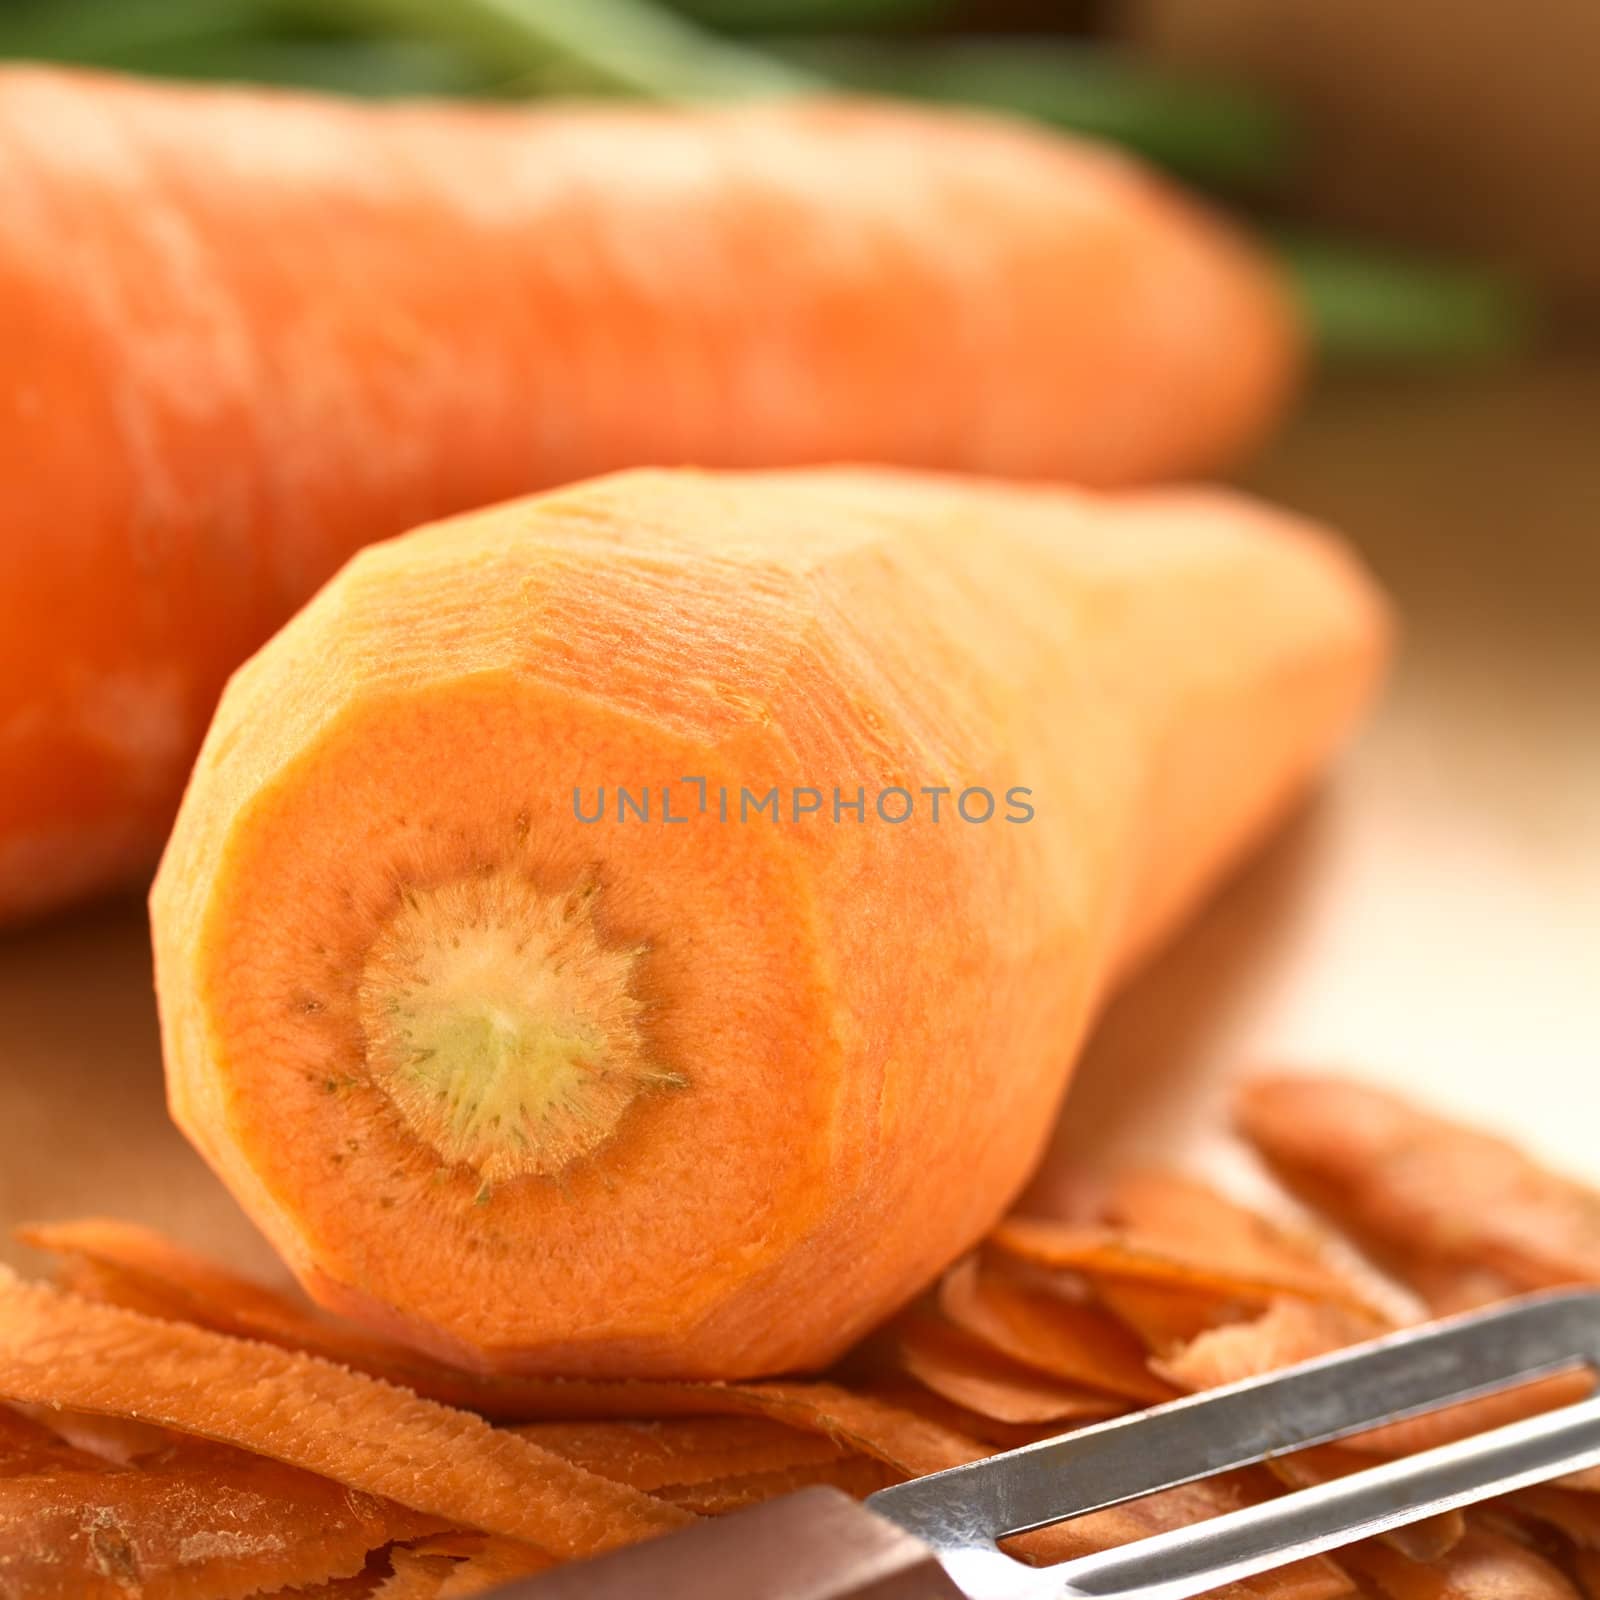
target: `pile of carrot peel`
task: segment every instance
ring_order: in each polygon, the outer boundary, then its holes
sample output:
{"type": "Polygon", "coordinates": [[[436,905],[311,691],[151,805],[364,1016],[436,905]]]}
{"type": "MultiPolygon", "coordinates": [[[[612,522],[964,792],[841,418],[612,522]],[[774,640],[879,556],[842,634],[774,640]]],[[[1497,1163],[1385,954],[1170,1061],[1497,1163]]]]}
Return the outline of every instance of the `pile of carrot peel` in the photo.
{"type": "MultiPolygon", "coordinates": [[[[1340,1347],[1396,1325],[1398,1298],[1352,1261],[1351,1243],[1405,1293],[1419,1318],[1545,1287],[1600,1282],[1600,1194],[1543,1169],[1513,1147],[1354,1082],[1287,1076],[1254,1082],[1239,1097],[1238,1128],[1292,1192],[1340,1230],[1344,1242],[1272,1223],[1186,1177],[1136,1172],[1110,1183],[1091,1214],[1065,1221],[1012,1216],[922,1299],[823,1378],[732,1384],[489,1377],[458,1371],[335,1321],[134,1224],[94,1219],[29,1227],[22,1236],[60,1261],[53,1285],[0,1275],[0,1596],[232,1600],[260,1594],[322,1600],[446,1600],[815,1483],[855,1494],[1340,1347]]],[[[1590,1473],[1430,1521],[1223,1591],[1298,1599],[1470,1600],[1470,1596],[1600,1600],[1600,1474],[1590,1473]]],[[[1563,1376],[1013,1540],[1015,1554],[1041,1564],[1106,1547],[1571,1400],[1589,1382],[1563,1376]]]]}

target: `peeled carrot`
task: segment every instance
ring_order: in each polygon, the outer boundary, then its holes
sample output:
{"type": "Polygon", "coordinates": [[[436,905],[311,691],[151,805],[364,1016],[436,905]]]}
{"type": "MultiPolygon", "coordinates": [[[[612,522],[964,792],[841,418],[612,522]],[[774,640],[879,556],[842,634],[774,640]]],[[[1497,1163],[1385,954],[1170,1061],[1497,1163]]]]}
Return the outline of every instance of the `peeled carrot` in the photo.
{"type": "Polygon", "coordinates": [[[143,875],[154,860],[216,696],[229,672],[357,547],[432,517],[621,465],[766,465],[864,459],[1111,484],[1196,472],[1239,456],[1279,414],[1297,362],[1299,331],[1273,270],[1220,223],[1122,156],[1017,124],[873,103],[772,103],[696,111],[629,108],[515,110],[435,104],[369,106],[261,90],[181,88],[56,70],[0,70],[1,384],[10,399],[0,497],[7,558],[0,624],[0,921],[143,875]]]}
{"type": "Polygon", "coordinates": [[[908,475],[824,471],[751,475],[626,474],[445,524],[363,554],[233,681],[201,758],[151,900],[172,1112],[323,1304],[447,1358],[492,1371],[732,1378],[823,1365],[928,1282],[996,1220],[1033,1166],[1094,1008],[1304,788],[1367,700],[1383,656],[1383,606],[1341,548],[1304,524],[1218,491],[1155,491],[1125,499],[908,475]]]}

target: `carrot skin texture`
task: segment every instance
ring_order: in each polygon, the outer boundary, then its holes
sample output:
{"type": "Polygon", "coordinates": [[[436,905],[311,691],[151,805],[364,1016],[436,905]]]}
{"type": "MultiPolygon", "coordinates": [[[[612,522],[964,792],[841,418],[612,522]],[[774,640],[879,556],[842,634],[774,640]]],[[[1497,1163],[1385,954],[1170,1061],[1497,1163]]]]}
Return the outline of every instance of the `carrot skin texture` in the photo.
{"type": "Polygon", "coordinates": [[[225,676],[359,546],[437,516],[621,466],[867,460],[1112,484],[1197,472],[1238,457],[1279,415],[1299,360],[1297,321],[1271,269],[1219,223],[1123,157],[991,119],[842,101],[685,110],[366,105],[256,90],[183,88],[45,69],[0,69],[1,391],[9,400],[0,499],[6,565],[0,655],[0,920],[15,919],[140,876],[154,859],[225,676]]]}
{"type": "Polygon", "coordinates": [[[1033,1166],[1095,1008],[1309,783],[1371,695],[1386,651],[1384,603],[1350,556],[1318,530],[1221,491],[1152,491],[1118,498],[911,474],[841,471],[734,474],[631,472],[445,523],[365,552],[233,680],[200,760],[152,896],[158,987],[173,1114],[322,1302],[439,1356],[493,1372],[724,1378],[823,1366],[994,1226],[1033,1166]],[[375,933],[420,893],[490,873],[555,892],[592,882],[597,927],[638,956],[652,1052],[682,1086],[631,1103],[609,1141],[568,1171],[486,1185],[413,1134],[371,1065],[356,998],[375,933]],[[942,822],[716,820],[718,786],[740,789],[950,787],[942,822]],[[707,779],[711,812],[682,826],[577,820],[573,789],[671,784],[687,773],[707,779]],[[1034,821],[963,823],[950,809],[967,786],[1032,789],[1034,821]]]}

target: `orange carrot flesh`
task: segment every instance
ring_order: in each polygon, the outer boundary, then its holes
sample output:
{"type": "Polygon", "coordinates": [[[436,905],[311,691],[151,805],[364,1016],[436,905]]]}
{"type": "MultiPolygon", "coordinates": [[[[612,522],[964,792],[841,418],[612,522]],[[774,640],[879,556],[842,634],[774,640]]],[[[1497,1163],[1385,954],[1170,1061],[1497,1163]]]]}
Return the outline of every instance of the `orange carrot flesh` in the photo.
{"type": "Polygon", "coordinates": [[[322,1305],[460,1366],[531,1375],[732,1378],[821,1368],[924,1286],[992,1225],[1034,1161],[1095,1008],[1311,779],[1368,698],[1384,654],[1383,604],[1342,549],[1301,524],[1222,493],[1177,490],[1106,500],[1058,490],[887,473],[824,471],[756,474],[629,473],[439,526],[364,553],[231,683],[151,900],[171,1105],[177,1118],[322,1305]],[[746,793],[797,795],[816,786],[945,792],[942,820],[737,819],[746,793]],[[963,821],[948,807],[974,788],[1034,790],[1041,807],[1027,823],[963,821]],[[616,822],[617,785],[650,790],[656,823],[616,822]],[[665,824],[661,786],[703,776],[708,811],[683,787],[665,824]],[[606,823],[582,822],[573,797],[606,787],[606,823]],[[965,943],[912,936],[933,913],[965,943]]]}
{"type": "Polygon", "coordinates": [[[683,1525],[685,1514],[587,1472],[467,1413],[452,1410],[321,1360],[77,1299],[0,1272],[0,1397],[144,1420],[260,1454],[451,1522],[527,1541],[562,1557],[588,1554],[683,1525]]]}
{"type": "Polygon", "coordinates": [[[1253,1320],[1234,1323],[1205,1332],[1180,1351],[1155,1363],[1158,1371],[1183,1390],[1221,1386],[1331,1352],[1385,1330],[1336,1308],[1283,1298],[1253,1320]]]}
{"type": "Polygon", "coordinates": [[[0,73],[0,191],[10,226],[0,260],[4,387],[25,396],[0,497],[0,525],[14,531],[0,633],[0,834],[0,917],[15,917],[139,875],[153,862],[214,699],[228,674],[354,549],[431,518],[616,467],[690,461],[733,467],[857,459],[1111,484],[1195,474],[1247,451],[1280,414],[1300,361],[1298,321],[1272,268],[1224,225],[1124,158],[1019,124],[885,104],[796,102],[697,110],[369,105],[257,90],[184,87],[10,66],[0,73]],[[70,308],[58,294],[63,260],[83,274],[70,308]]]}
{"type": "MultiPolygon", "coordinates": [[[[289,1388],[327,1407],[326,1378],[408,1404],[403,1392],[292,1353],[301,1337],[431,1369],[436,1365],[311,1312],[145,1230],[93,1220],[26,1230],[32,1241],[62,1253],[108,1300],[95,1304],[0,1277],[0,1390],[25,1408],[0,1404],[0,1574],[34,1594],[121,1597],[134,1569],[149,1600],[223,1600],[294,1579],[296,1600],[437,1600],[474,1594],[556,1560],[525,1534],[422,1530],[470,1520],[452,1483],[449,1514],[408,1509],[364,1491],[364,1448],[378,1423],[346,1391],[341,1399],[366,1422],[339,1468],[356,1492],[292,1463],[304,1461],[308,1407],[264,1430],[253,1410],[281,1411],[289,1388]],[[213,1385],[206,1358],[221,1355],[253,1401],[218,1429],[167,1368],[175,1334],[186,1371],[213,1385]],[[94,1392],[116,1384],[82,1374],[110,1346],[138,1372],[138,1402],[94,1392]],[[205,1331],[230,1317],[268,1329],[281,1349],[205,1331]],[[232,1539],[216,1539],[219,1502],[233,1518],[232,1539]],[[157,1319],[119,1308],[118,1299],[158,1308],[157,1319]],[[262,1354],[278,1364],[265,1377],[252,1363],[262,1354]],[[209,1440],[246,1441],[257,1457],[209,1440]],[[92,1528],[80,1516],[87,1505],[103,1513],[92,1528]],[[145,1337],[164,1347],[152,1364],[145,1337]]],[[[579,1479],[539,1488],[580,1494],[590,1515],[614,1527],[618,1508],[594,1500],[620,1489],[670,1513],[718,1516],[820,1482],[857,1495],[1048,1433],[1057,1425],[994,1421],[1020,1395],[1094,1395],[1048,1365],[1128,1383],[1144,1358],[1086,1292],[1144,1296],[1139,1322],[1169,1334],[1192,1312],[1206,1314],[1197,1333],[1151,1361],[1152,1382],[1193,1390],[1256,1375],[1371,1335],[1381,1324],[1330,1268],[1330,1295],[1286,1294],[1252,1305],[1270,1275],[1297,1282],[1319,1252],[1181,1179],[1142,1174],[1114,1186],[1105,1229],[1057,1228],[1051,1250],[964,1258],[938,1285],[939,1316],[921,1306],[889,1326],[881,1343],[996,1388],[955,1405],[906,1381],[880,1395],[823,1383],[578,1382],[598,1408],[587,1420],[541,1421],[491,1435],[533,1446],[539,1471],[560,1462],[579,1479]],[[622,1396],[644,1394],[664,1408],[652,1421],[604,1416],[622,1396]],[[1137,1228],[1139,1272],[1129,1272],[1128,1242],[1137,1228]]],[[[1582,1476],[1393,1532],[1382,1540],[1239,1584],[1224,1593],[1273,1600],[1339,1600],[1359,1594],[1405,1600],[1565,1600],[1590,1591],[1600,1514],[1582,1476]]],[[[1219,1513],[1278,1492],[1359,1470],[1374,1452],[1409,1453],[1576,1397],[1591,1385],[1569,1375],[1093,1515],[1009,1541],[1022,1558],[1045,1565],[1219,1513]]],[[[408,1411],[398,1446],[418,1481],[461,1458],[460,1414],[416,1401],[451,1424],[419,1431],[408,1411]]],[[[1472,1274],[1471,1260],[1432,1248],[1413,1265],[1472,1274]]],[[[560,1388],[554,1380],[482,1379],[485,1383],[560,1388]]],[[[848,1369],[873,1380],[869,1346],[848,1369]]],[[[1095,1397],[1101,1407],[1121,1404],[1110,1381],[1095,1397]]]]}

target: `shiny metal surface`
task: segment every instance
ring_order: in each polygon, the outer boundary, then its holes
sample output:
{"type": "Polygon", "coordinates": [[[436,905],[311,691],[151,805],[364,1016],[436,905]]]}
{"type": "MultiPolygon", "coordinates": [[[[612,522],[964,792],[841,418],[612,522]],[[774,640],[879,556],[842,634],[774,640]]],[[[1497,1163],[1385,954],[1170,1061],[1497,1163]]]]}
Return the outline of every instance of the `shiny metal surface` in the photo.
{"type": "Polygon", "coordinates": [[[976,1600],[1020,1600],[1024,1597],[1125,1597],[1129,1600],[1183,1600],[1226,1582],[1600,1461],[1600,1396],[1217,1518],[1044,1570],[1028,1568],[997,1550],[997,1540],[1224,1471],[1583,1365],[1600,1372],[1600,1291],[1546,1294],[1400,1333],[1288,1369],[886,1489],[868,1498],[868,1507],[931,1545],[954,1580],[976,1600]]]}

